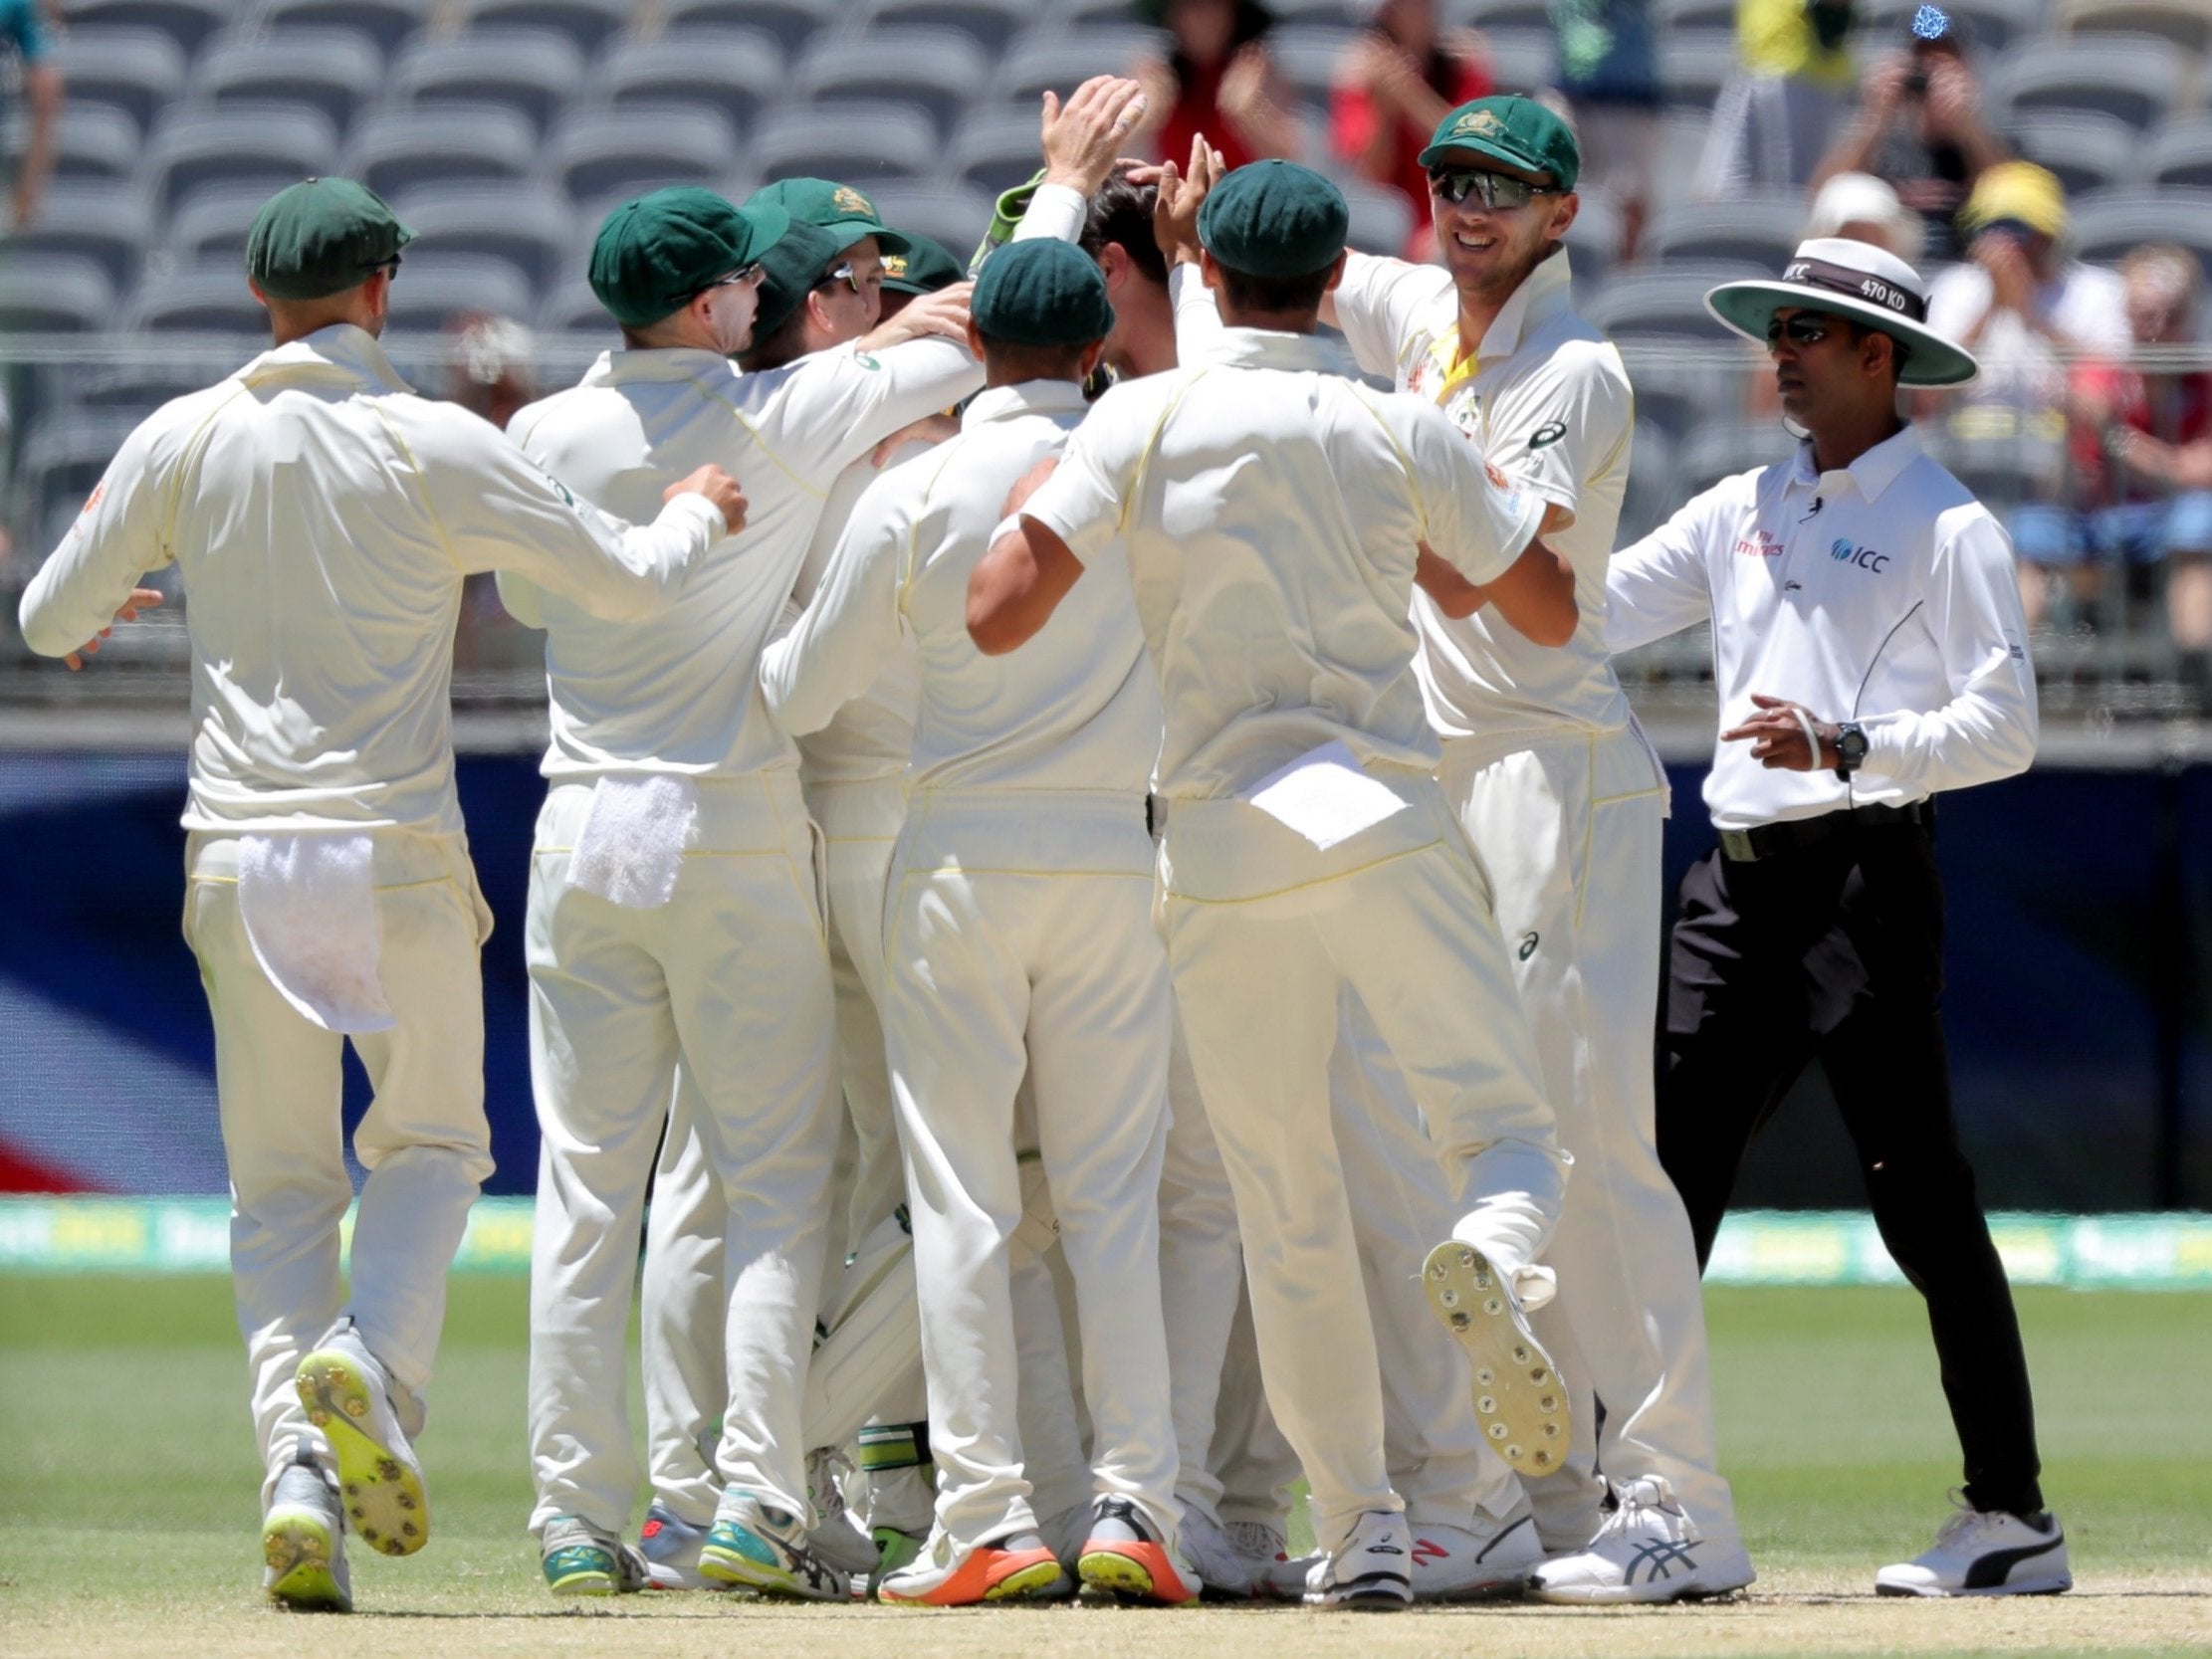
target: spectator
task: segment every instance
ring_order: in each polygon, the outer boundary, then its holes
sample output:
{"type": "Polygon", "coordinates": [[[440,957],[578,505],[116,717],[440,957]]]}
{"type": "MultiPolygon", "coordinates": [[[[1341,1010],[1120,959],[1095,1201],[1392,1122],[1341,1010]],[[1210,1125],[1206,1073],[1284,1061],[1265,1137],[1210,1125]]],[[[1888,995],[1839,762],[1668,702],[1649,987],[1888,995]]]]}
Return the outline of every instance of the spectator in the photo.
{"type": "Polygon", "coordinates": [[[1330,119],[1332,148],[1339,159],[1354,166],[1362,177],[1400,192],[1414,211],[1414,224],[1404,256],[1419,263],[1435,259],[1430,190],[1418,156],[1449,110],[1492,92],[1492,78],[1479,36],[1467,31],[1439,38],[1434,0],[1355,0],[1353,8],[1368,25],[1347,49],[1337,68],[1330,119]]]}
{"type": "Polygon", "coordinates": [[[1285,91],[1266,51],[1264,38],[1275,20],[1258,0],[1139,0],[1140,13],[1170,32],[1169,55],[1143,58],[1130,71],[1145,89],[1147,111],[1132,136],[1156,157],[1185,162],[1200,131],[1231,168],[1262,158],[1296,156],[1301,146],[1295,101],[1285,91]]]}
{"type": "Polygon", "coordinates": [[[1605,193],[1616,203],[1620,216],[1619,262],[1634,261],[1648,210],[1662,95],[1658,76],[1648,0],[1551,0],[1549,9],[1558,42],[1558,89],[1570,103],[1583,162],[1581,189],[1605,193]]]}
{"type": "Polygon", "coordinates": [[[1929,258],[1946,262],[1960,255],[1955,217],[1979,176],[2009,153],[1984,120],[1980,86],[1968,55],[1969,41],[1963,22],[1935,4],[1922,4],[1906,23],[1903,45],[1880,60],[1864,79],[1858,114],[1822,161],[1814,180],[1816,186],[1844,172],[1871,172],[1892,184],[1900,200],[1922,217],[1929,258]]]}
{"type": "Polygon", "coordinates": [[[1854,0],[1737,0],[1737,69],[1721,90],[1694,188],[1698,196],[1717,200],[1755,190],[1800,190],[1807,186],[1847,108],[1857,74],[1847,44],[1854,0]]]}
{"type": "Polygon", "coordinates": [[[1927,325],[1978,355],[1980,378],[1949,400],[1946,430],[1968,471],[1999,470],[2011,477],[2017,502],[2007,520],[2020,564],[2023,604],[2032,627],[2045,620],[2051,569],[2074,569],[2073,590],[2079,599],[2094,591],[2094,572],[2082,570],[2064,496],[2069,365],[2078,361],[2114,362],[2130,354],[2124,287],[2118,275],[2066,257],[2060,248],[2068,225],[2063,189],[2055,175],[2031,163],[2009,160],[1982,173],[1957,221],[1969,240],[1966,260],[1937,276],[1929,291],[1927,325]]]}
{"type": "Polygon", "coordinates": [[[2134,362],[2085,364],[2074,376],[2072,394],[2074,475],[2083,512],[2076,523],[2072,550],[2079,559],[2138,568],[2166,562],[2169,631],[2183,659],[2183,673],[2203,697],[2212,696],[2212,371],[2144,365],[2143,348],[2186,346],[2196,342],[2196,310],[2204,276],[2194,256],[2176,245],[2148,245],[2134,249],[2120,264],[2134,362]]]}
{"type": "Polygon", "coordinates": [[[0,0],[0,40],[12,46],[21,64],[22,89],[30,108],[29,132],[24,152],[17,161],[13,193],[12,228],[20,230],[34,224],[54,165],[56,131],[64,96],[64,82],[59,68],[48,60],[47,25],[53,19],[42,19],[36,0],[0,0]]]}

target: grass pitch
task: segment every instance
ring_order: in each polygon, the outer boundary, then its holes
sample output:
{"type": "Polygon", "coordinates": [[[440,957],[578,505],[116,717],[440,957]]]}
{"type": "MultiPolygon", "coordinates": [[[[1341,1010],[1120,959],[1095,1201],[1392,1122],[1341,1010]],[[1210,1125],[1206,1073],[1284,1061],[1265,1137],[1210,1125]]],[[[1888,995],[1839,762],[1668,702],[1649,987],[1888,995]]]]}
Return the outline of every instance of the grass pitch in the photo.
{"type": "Polygon", "coordinates": [[[1274,1607],[1156,1612],[1069,1608],[939,1613],[909,1609],[782,1607],[718,1596],[639,1596],[582,1608],[554,1603],[540,1584],[527,1519],[524,1285],[519,1279],[457,1278],[423,1453],[433,1490],[437,1534],[423,1555],[401,1562],[354,1553],[357,1615],[348,1621],[282,1614],[260,1603],[256,1470],[227,1284],[210,1279],[0,1278],[0,1655],[232,1656],[685,1655],[835,1653],[836,1659],[1106,1655],[1208,1659],[1265,1651],[1271,1659],[1432,1655],[2212,1653],[2212,1295],[2024,1291],[2019,1299],[2038,1395],[2049,1497],[2067,1525],[2079,1588],[2063,1598],[1938,1603],[1876,1599],[1874,1568],[1925,1546],[1958,1462],[1918,1300],[1906,1290],[1721,1290],[1708,1295],[1722,1451],[1761,1581],[1747,1597],[1704,1608],[1587,1610],[1511,1605],[1367,1618],[1274,1607]]]}

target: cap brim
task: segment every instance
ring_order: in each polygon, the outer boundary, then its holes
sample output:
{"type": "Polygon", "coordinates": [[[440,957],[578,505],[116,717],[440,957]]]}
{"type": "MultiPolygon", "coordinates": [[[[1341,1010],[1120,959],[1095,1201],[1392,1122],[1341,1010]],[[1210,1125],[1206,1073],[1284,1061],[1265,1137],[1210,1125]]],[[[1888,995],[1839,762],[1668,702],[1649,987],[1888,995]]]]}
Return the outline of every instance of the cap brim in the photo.
{"type": "Polygon", "coordinates": [[[789,231],[793,220],[784,208],[773,203],[753,203],[738,208],[739,216],[748,228],[748,243],[741,257],[742,264],[757,261],[780,242],[789,231]]]}
{"type": "Polygon", "coordinates": [[[1540,160],[1474,137],[1458,137],[1439,143],[1433,143],[1421,151],[1417,163],[1425,168],[1435,165],[1452,152],[1466,152],[1504,163],[1515,168],[1557,181],[1558,175],[1540,160]]]}
{"type": "Polygon", "coordinates": [[[1947,387],[1971,382],[1979,372],[1974,356],[1934,331],[1870,302],[1820,288],[1777,281],[1752,280],[1721,285],[1704,296],[1707,310],[1728,328],[1764,346],[1767,327],[1775,311],[1788,307],[1848,316],[1896,337],[1910,348],[1898,376],[1900,386],[1947,387]]]}

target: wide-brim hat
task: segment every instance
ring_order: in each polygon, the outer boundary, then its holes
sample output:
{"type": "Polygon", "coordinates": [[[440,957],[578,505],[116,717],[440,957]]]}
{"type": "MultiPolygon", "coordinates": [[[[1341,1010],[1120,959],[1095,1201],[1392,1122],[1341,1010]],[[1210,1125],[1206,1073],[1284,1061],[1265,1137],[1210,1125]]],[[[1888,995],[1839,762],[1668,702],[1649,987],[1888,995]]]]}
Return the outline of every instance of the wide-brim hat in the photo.
{"type": "Polygon", "coordinates": [[[1883,250],[1860,241],[1822,238],[1802,242],[1778,280],[1752,279],[1719,285],[1704,296],[1707,310],[1728,328],[1764,345],[1771,316],[1780,309],[1805,309],[1844,316],[1890,335],[1909,348],[1899,372],[1899,384],[1920,387],[1956,386],[1975,379],[1979,365],[1969,352],[1926,325],[1926,286],[1911,266],[1883,250]]]}

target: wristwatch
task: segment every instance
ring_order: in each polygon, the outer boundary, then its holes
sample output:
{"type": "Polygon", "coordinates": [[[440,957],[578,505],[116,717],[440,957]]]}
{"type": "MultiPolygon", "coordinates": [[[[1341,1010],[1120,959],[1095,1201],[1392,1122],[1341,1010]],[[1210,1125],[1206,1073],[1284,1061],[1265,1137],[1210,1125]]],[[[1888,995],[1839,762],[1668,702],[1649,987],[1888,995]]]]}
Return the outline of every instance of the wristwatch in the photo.
{"type": "Polygon", "coordinates": [[[1839,724],[1837,743],[1839,758],[1836,770],[1840,776],[1848,780],[1863,765],[1869,750],[1869,740],[1862,726],[1857,722],[1845,722],[1839,724]]]}

